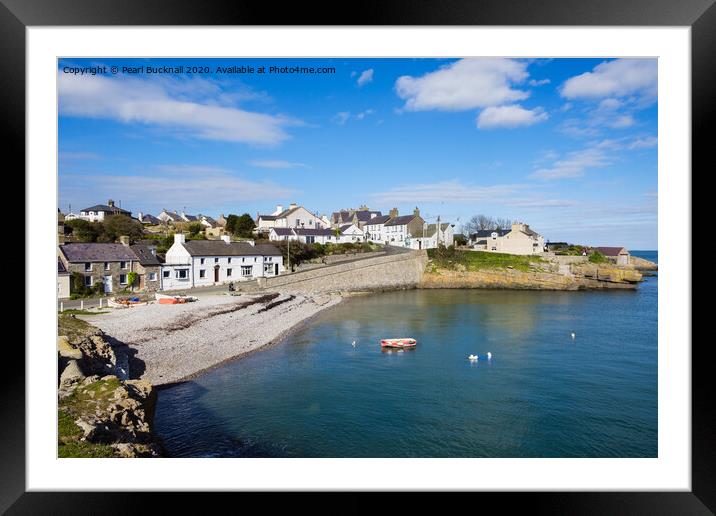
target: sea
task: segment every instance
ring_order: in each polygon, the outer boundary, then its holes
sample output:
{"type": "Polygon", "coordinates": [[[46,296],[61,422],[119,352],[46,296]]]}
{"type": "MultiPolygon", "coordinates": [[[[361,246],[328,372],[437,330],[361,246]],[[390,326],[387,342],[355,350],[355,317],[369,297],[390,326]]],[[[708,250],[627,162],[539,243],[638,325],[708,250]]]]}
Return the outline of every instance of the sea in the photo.
{"type": "MultiPolygon", "coordinates": [[[[658,275],[652,275],[635,289],[571,292],[487,290],[407,290],[352,297],[322,313],[277,344],[210,371],[192,380],[159,391],[154,427],[171,457],[513,457],[658,457],[657,368],[657,309],[658,275]],[[413,337],[419,344],[412,350],[386,352],[380,348],[381,338],[413,337]]],[[[631,251],[634,255],[658,262],[657,251],[631,251]]]]}

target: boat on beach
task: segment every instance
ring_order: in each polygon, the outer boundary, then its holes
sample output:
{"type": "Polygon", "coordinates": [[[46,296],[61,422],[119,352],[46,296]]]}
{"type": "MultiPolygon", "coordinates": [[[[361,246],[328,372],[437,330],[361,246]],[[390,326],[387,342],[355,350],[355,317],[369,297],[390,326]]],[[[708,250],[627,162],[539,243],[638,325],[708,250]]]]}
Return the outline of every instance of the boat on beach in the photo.
{"type": "Polygon", "coordinates": [[[107,303],[108,307],[117,308],[124,308],[134,306],[143,305],[147,305],[148,301],[142,300],[138,297],[131,297],[127,298],[108,298],[107,303]]]}
{"type": "Polygon", "coordinates": [[[183,304],[189,302],[197,301],[199,299],[195,296],[175,295],[169,295],[157,293],[156,292],[155,297],[159,304],[183,304]]]}
{"type": "Polygon", "coordinates": [[[382,348],[411,348],[415,347],[417,343],[415,339],[411,338],[393,338],[391,339],[384,339],[380,340],[382,348]]]}

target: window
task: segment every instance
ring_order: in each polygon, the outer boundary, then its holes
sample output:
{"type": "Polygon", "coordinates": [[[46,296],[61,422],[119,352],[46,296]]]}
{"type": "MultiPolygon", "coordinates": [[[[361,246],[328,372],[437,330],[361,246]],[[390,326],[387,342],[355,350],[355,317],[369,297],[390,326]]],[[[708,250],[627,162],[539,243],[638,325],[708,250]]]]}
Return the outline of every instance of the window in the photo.
{"type": "Polygon", "coordinates": [[[205,278],[206,276],[206,271],[203,269],[202,268],[199,272],[199,278],[205,278]]]}
{"type": "Polygon", "coordinates": [[[170,270],[162,270],[163,278],[170,278],[170,270]]]}
{"type": "Polygon", "coordinates": [[[231,263],[231,257],[228,257],[228,263],[231,263]]]}
{"type": "Polygon", "coordinates": [[[85,286],[91,287],[92,285],[92,277],[90,276],[85,276],[84,280],[85,286]]]}
{"type": "Polygon", "coordinates": [[[273,268],[272,264],[264,264],[264,274],[271,274],[273,270],[273,268]]]}
{"type": "Polygon", "coordinates": [[[226,273],[227,277],[233,276],[232,275],[232,269],[230,268],[227,269],[227,275],[226,273]]]}
{"type": "Polygon", "coordinates": [[[251,266],[241,266],[241,273],[242,277],[248,277],[252,276],[252,271],[253,267],[251,266]]]}
{"type": "Polygon", "coordinates": [[[91,271],[92,269],[92,263],[88,262],[84,264],[84,270],[87,271],[91,271]]]}
{"type": "Polygon", "coordinates": [[[127,269],[127,262],[123,261],[121,261],[120,264],[120,268],[123,269],[127,269]]]}
{"type": "Polygon", "coordinates": [[[311,244],[315,242],[315,237],[313,236],[307,236],[306,239],[306,243],[311,244]]]}
{"type": "Polygon", "coordinates": [[[120,284],[122,285],[126,285],[127,283],[127,275],[125,274],[120,274],[119,279],[120,277],[120,284]]]}
{"type": "Polygon", "coordinates": [[[497,250],[496,246],[492,246],[491,249],[492,251],[496,251],[497,250]]]}
{"type": "Polygon", "coordinates": [[[271,262],[272,261],[272,257],[266,257],[265,260],[269,262],[271,262]]]}
{"type": "Polygon", "coordinates": [[[104,270],[106,271],[110,270],[110,266],[109,262],[104,262],[104,270]]]}
{"type": "Polygon", "coordinates": [[[203,265],[205,262],[205,258],[201,258],[200,260],[200,264],[203,265]]]}
{"type": "Polygon", "coordinates": [[[157,277],[157,276],[156,272],[149,272],[148,275],[148,281],[156,281],[157,277]]]}
{"type": "Polygon", "coordinates": [[[177,269],[175,272],[175,277],[178,279],[187,279],[188,277],[188,269],[177,269]]]}

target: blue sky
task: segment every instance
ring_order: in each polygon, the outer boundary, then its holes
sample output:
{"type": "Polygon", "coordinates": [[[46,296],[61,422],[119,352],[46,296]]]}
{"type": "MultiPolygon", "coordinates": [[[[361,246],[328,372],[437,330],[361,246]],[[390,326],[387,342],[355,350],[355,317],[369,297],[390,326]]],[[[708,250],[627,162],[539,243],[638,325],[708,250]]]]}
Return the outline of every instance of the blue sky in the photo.
{"type": "Polygon", "coordinates": [[[277,204],[296,202],[320,214],[365,204],[385,212],[396,206],[403,214],[418,206],[429,223],[438,216],[459,226],[476,213],[524,221],[551,241],[566,241],[597,245],[623,245],[633,249],[657,249],[657,61],[652,59],[259,59],[67,59],[58,61],[59,205],[63,212],[76,211],[111,198],[133,212],[158,213],[164,208],[195,214],[271,213],[277,204]],[[147,73],[147,66],[209,66],[208,74],[147,73]],[[333,73],[273,73],[270,66],[333,67],[333,73]],[[96,75],[68,73],[69,69],[105,65],[108,71],[96,75]],[[218,67],[253,66],[253,73],[219,73],[218,67]],[[143,73],[124,73],[122,67],[143,67],[143,73]]]}

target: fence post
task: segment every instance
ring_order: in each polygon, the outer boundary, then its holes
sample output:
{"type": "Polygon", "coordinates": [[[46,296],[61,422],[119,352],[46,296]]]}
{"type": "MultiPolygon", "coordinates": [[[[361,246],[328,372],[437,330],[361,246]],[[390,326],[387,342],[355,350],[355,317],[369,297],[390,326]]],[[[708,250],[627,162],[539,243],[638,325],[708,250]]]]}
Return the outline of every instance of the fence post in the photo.
{"type": "Polygon", "coordinates": [[[64,306],[63,302],[60,302],[60,312],[63,312],[64,310],[64,306]]]}
{"type": "Polygon", "coordinates": [[[103,298],[100,298],[99,301],[99,308],[101,309],[103,305],[103,298]]]}
{"type": "Polygon", "coordinates": [[[81,300],[81,302],[80,309],[83,310],[84,310],[84,300],[81,300]]]}

